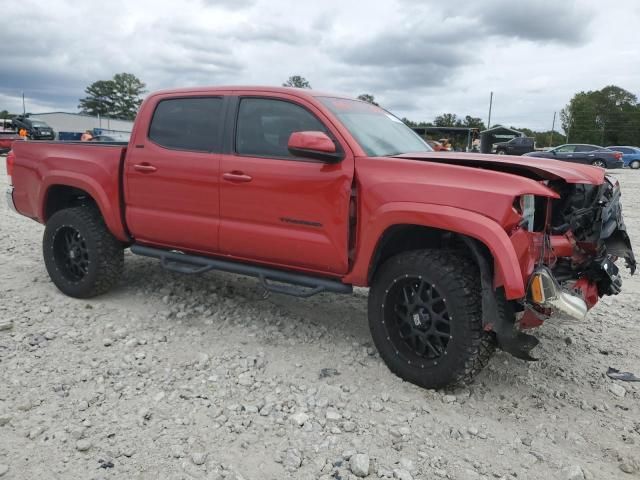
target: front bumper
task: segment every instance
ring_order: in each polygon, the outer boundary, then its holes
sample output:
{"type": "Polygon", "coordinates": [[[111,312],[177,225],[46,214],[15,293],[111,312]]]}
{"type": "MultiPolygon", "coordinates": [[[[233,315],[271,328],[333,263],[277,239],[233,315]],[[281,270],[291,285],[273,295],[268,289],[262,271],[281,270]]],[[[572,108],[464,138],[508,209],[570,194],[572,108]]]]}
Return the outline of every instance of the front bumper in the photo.
{"type": "Polygon", "coordinates": [[[6,191],[5,195],[8,206],[13,212],[18,213],[18,212],[13,199],[13,194],[14,188],[13,186],[9,186],[6,191]]]}

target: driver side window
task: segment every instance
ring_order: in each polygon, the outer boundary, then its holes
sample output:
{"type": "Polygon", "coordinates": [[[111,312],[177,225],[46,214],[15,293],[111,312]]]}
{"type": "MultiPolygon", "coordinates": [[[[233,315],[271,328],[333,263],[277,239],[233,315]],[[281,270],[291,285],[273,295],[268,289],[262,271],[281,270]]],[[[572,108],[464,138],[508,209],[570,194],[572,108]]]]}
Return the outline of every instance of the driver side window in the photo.
{"type": "Polygon", "coordinates": [[[243,98],[240,102],[237,121],[236,138],[236,152],[241,155],[257,156],[258,157],[295,158],[288,150],[288,144],[289,138],[293,132],[306,131],[319,131],[328,133],[327,129],[314,115],[304,108],[291,102],[273,99],[257,98],[243,98]]]}

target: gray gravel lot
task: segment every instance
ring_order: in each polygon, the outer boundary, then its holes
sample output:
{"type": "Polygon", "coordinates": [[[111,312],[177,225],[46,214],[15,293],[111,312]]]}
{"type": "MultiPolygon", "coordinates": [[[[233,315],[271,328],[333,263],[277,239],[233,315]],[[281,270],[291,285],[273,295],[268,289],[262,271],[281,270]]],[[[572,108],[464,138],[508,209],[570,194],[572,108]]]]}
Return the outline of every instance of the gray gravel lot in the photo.
{"type": "MultiPolygon", "coordinates": [[[[366,290],[360,289],[352,296],[322,295],[306,300],[273,295],[264,300],[256,280],[219,273],[193,277],[167,273],[154,261],[126,254],[125,274],[118,288],[106,295],[86,302],[65,297],[50,283],[41,258],[42,225],[11,213],[2,201],[0,209],[0,479],[316,479],[391,478],[402,479],[615,479],[640,477],[640,384],[611,381],[605,374],[608,366],[640,374],[640,279],[624,273],[624,292],[601,302],[583,324],[546,324],[538,333],[543,344],[533,352],[542,360],[530,364],[499,353],[471,387],[448,391],[426,391],[403,382],[388,371],[372,347],[366,323],[366,290]]],[[[640,171],[615,172],[622,184],[625,215],[636,252],[640,253],[640,171]]],[[[4,162],[0,159],[0,189],[5,190],[4,162]]]]}

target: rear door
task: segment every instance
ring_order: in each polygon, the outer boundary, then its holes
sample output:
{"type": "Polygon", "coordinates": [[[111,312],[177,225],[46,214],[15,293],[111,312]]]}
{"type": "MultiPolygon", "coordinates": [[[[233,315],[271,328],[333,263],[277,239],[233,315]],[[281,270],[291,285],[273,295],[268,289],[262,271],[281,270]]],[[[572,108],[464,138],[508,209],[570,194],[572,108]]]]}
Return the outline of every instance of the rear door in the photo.
{"type": "Polygon", "coordinates": [[[219,165],[226,100],[225,96],[172,96],[162,97],[153,104],[145,106],[145,110],[153,111],[151,118],[137,128],[126,155],[125,168],[125,188],[126,222],[131,233],[137,242],[182,249],[210,253],[217,251],[218,245],[219,211],[219,165]]]}
{"type": "Polygon", "coordinates": [[[594,161],[597,157],[595,151],[597,149],[590,145],[576,145],[576,147],[573,155],[574,161],[581,163],[589,164],[594,161]]]}
{"type": "Polygon", "coordinates": [[[305,270],[334,274],[346,273],[348,266],[349,207],[354,168],[353,155],[328,119],[317,107],[305,100],[284,94],[238,96],[232,108],[235,113],[228,151],[222,156],[220,192],[221,204],[220,251],[232,257],[305,270]],[[287,149],[288,139],[293,131],[323,131],[333,138],[338,150],[344,151],[345,157],[340,163],[326,163],[322,161],[295,157],[287,149]]]}

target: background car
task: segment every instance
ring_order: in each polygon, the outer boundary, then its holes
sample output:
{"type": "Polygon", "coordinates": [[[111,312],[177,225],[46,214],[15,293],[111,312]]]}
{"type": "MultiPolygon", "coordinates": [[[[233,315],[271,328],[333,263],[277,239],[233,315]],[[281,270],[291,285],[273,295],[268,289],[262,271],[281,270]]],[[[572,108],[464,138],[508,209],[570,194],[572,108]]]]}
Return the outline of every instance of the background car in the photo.
{"type": "Polygon", "coordinates": [[[535,145],[534,138],[528,137],[516,137],[506,142],[502,142],[494,144],[496,150],[496,154],[501,155],[521,155],[535,151],[535,145]]]}
{"type": "Polygon", "coordinates": [[[13,122],[17,130],[23,129],[27,130],[28,138],[35,140],[55,140],[55,131],[46,123],[44,121],[32,119],[28,117],[19,116],[13,119],[13,122]]]}
{"type": "Polygon", "coordinates": [[[623,168],[622,153],[599,146],[586,144],[565,144],[546,151],[539,151],[527,153],[524,156],[547,158],[592,165],[604,168],[623,168]]]}
{"type": "Polygon", "coordinates": [[[96,142],[114,142],[119,141],[114,138],[114,137],[106,135],[97,135],[99,136],[95,136],[89,141],[96,142]]]}
{"type": "Polygon", "coordinates": [[[640,168],[640,148],[631,146],[610,146],[612,147],[607,147],[608,149],[622,153],[622,158],[625,167],[629,167],[633,169],[637,169],[640,168]]]}

